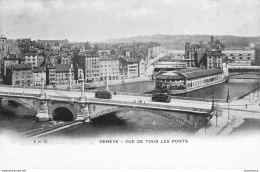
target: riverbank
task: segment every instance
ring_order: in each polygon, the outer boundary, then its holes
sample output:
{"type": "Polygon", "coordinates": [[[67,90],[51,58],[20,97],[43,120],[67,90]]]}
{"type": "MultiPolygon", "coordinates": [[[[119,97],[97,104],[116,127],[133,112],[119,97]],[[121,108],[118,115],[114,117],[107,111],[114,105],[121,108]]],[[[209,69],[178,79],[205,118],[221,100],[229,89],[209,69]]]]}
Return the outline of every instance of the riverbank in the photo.
{"type": "MultiPolygon", "coordinates": [[[[108,83],[109,86],[114,85],[122,85],[132,83],[137,83],[149,81],[152,81],[150,77],[147,77],[143,76],[145,77],[140,77],[131,79],[117,80],[109,80],[108,83]]],[[[89,85],[88,86],[93,88],[97,87],[98,88],[102,88],[106,86],[106,81],[101,81],[99,82],[88,83],[85,85],[89,85]]],[[[69,87],[69,85],[55,85],[55,88],[62,89],[68,89],[69,87]]],[[[71,87],[75,89],[76,88],[81,88],[82,84],[80,83],[73,83],[71,87]]],[[[53,88],[53,86],[48,86],[48,88],[53,88]]]]}
{"type": "MultiPolygon", "coordinates": [[[[207,126],[199,130],[195,135],[198,136],[206,136],[204,135],[211,136],[218,135],[225,136],[229,135],[233,133],[233,131],[240,131],[239,127],[242,126],[247,125],[243,123],[249,119],[252,121],[260,121],[260,98],[259,94],[260,94],[259,90],[254,90],[254,92],[252,92],[243,97],[242,99],[236,100],[230,103],[230,105],[226,104],[222,104],[220,107],[221,111],[219,112],[223,115],[220,115],[216,120],[216,117],[214,114],[213,117],[210,121],[207,126]]],[[[260,130],[254,130],[259,133],[260,133],[260,130]]]]}

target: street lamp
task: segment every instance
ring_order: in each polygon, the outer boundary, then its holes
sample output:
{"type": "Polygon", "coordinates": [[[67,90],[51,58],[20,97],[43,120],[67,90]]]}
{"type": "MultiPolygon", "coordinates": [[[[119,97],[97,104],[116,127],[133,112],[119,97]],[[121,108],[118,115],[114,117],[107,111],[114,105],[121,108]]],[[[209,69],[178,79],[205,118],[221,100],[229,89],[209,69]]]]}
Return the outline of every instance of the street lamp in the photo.
{"type": "Polygon", "coordinates": [[[260,74],[259,77],[257,81],[257,97],[259,97],[259,86],[260,74]]]}
{"type": "Polygon", "coordinates": [[[106,72],[107,76],[106,77],[106,90],[109,91],[108,82],[108,72],[106,72]]]}
{"type": "Polygon", "coordinates": [[[205,131],[205,135],[207,133],[206,130],[207,120],[206,122],[206,117],[205,115],[204,120],[205,131]]]}
{"type": "Polygon", "coordinates": [[[215,92],[214,85],[211,89],[213,90],[211,90],[212,92],[212,104],[211,111],[213,112],[215,110],[214,103],[214,90],[215,92]]]}
{"type": "Polygon", "coordinates": [[[84,84],[84,77],[82,77],[81,81],[82,79],[82,84],[81,97],[85,97],[84,84]]]}
{"type": "Polygon", "coordinates": [[[43,72],[42,70],[41,81],[41,94],[44,94],[44,79],[43,72]]]}
{"type": "Polygon", "coordinates": [[[230,110],[229,112],[230,106],[230,100],[229,89],[229,85],[228,88],[227,100],[226,100],[228,104],[228,121],[230,118],[230,110]]]}
{"type": "Polygon", "coordinates": [[[68,88],[71,92],[71,87],[72,89],[71,84],[71,75],[72,77],[71,66],[69,69],[69,84],[68,88]]]}

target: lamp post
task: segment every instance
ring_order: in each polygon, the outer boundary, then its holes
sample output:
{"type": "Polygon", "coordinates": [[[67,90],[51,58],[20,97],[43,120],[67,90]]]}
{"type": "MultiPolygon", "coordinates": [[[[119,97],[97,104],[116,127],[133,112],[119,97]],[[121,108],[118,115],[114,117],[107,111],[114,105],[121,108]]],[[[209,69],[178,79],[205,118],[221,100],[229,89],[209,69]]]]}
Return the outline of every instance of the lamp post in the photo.
{"type": "Polygon", "coordinates": [[[71,70],[71,66],[69,69],[69,84],[68,88],[71,92],[72,85],[71,87],[71,77],[72,75],[71,70]]]}
{"type": "Polygon", "coordinates": [[[84,88],[85,84],[84,86],[84,77],[82,77],[82,84],[81,97],[85,97],[85,93],[84,88]]]}
{"type": "Polygon", "coordinates": [[[214,104],[215,103],[214,100],[214,85],[212,88],[212,108],[211,106],[212,113],[215,109],[214,104]]]}
{"type": "Polygon", "coordinates": [[[206,130],[207,126],[207,119],[205,115],[204,118],[204,123],[205,131],[205,135],[207,132],[206,130]]]}
{"type": "Polygon", "coordinates": [[[107,76],[106,77],[106,90],[109,91],[108,82],[108,72],[106,72],[107,76]]]}
{"type": "Polygon", "coordinates": [[[228,121],[230,118],[230,100],[229,89],[229,85],[228,88],[228,93],[227,97],[228,109],[228,121]]]}
{"type": "Polygon", "coordinates": [[[251,93],[248,94],[249,98],[249,104],[251,101],[251,96],[250,95],[251,93]]]}
{"type": "Polygon", "coordinates": [[[43,72],[42,70],[41,79],[41,94],[44,94],[44,79],[43,72]]]}
{"type": "MultiPolygon", "coordinates": [[[[257,97],[259,97],[259,90],[260,92],[259,87],[259,82],[260,78],[259,78],[258,77],[257,84],[257,97]]],[[[260,74],[259,76],[260,77],[260,74]]]]}

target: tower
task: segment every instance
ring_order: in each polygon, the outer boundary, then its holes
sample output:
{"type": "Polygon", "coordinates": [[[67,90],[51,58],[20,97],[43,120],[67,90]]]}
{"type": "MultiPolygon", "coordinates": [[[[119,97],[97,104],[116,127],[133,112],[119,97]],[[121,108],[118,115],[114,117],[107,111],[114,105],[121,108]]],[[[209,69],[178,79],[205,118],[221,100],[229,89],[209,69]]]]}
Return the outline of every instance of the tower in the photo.
{"type": "Polygon", "coordinates": [[[4,37],[2,31],[2,24],[0,24],[0,38],[4,37]]]}
{"type": "Polygon", "coordinates": [[[214,37],[212,33],[211,39],[211,43],[214,43],[214,37]]]}
{"type": "Polygon", "coordinates": [[[5,52],[6,54],[7,48],[7,38],[4,37],[2,30],[2,25],[0,25],[0,52],[5,52]]]}

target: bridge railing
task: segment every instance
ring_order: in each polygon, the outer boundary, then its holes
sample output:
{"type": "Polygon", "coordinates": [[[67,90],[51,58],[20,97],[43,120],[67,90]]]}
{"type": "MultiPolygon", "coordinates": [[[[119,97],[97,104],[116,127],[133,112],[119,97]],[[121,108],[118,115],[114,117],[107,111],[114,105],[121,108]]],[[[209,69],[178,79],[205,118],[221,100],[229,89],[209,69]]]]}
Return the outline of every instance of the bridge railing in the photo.
{"type": "Polygon", "coordinates": [[[140,106],[152,107],[165,108],[171,110],[169,109],[184,110],[198,112],[205,112],[205,110],[209,111],[210,109],[197,108],[189,107],[180,106],[170,105],[164,104],[166,105],[160,104],[148,103],[144,102],[140,103],[132,102],[126,102],[114,100],[106,99],[91,99],[91,98],[87,100],[95,102],[99,103],[100,102],[106,103],[110,103],[121,104],[137,106],[137,107],[140,106]]]}
{"type": "Polygon", "coordinates": [[[149,94],[135,93],[125,92],[116,92],[116,95],[122,95],[135,96],[149,97],[153,97],[151,96],[153,95],[149,94]]]}
{"type": "Polygon", "coordinates": [[[4,91],[0,92],[0,94],[10,95],[19,96],[28,96],[35,97],[39,97],[39,94],[27,93],[22,92],[22,93],[8,92],[2,92],[4,91]]]}
{"type": "MultiPolygon", "coordinates": [[[[212,102],[213,99],[209,98],[199,98],[187,97],[175,96],[171,96],[172,99],[187,100],[196,101],[211,102],[212,102]]],[[[224,99],[214,99],[214,102],[220,102],[221,103],[227,101],[224,99]]]]}
{"type": "MultiPolygon", "coordinates": [[[[15,88],[21,88],[21,89],[25,88],[36,89],[40,90],[41,88],[41,86],[28,86],[24,87],[26,86],[11,85],[6,85],[0,84],[0,87],[15,88]]],[[[45,85],[44,90],[53,90],[64,91],[68,91],[68,88],[64,88],[50,87],[47,86],[47,88],[45,85]]],[[[72,88],[71,92],[72,91],[77,92],[81,92],[81,89],[79,88],[72,88]]],[[[87,90],[88,93],[90,90],[87,90]]]]}
{"type": "MultiPolygon", "coordinates": [[[[198,101],[208,102],[212,102],[212,99],[210,98],[196,98],[190,97],[174,96],[169,96],[173,99],[185,100],[198,101]]],[[[120,92],[116,92],[117,95],[124,95],[135,96],[148,97],[152,97],[152,94],[146,94],[136,93],[120,92]]],[[[227,100],[225,99],[214,99],[214,102],[224,103],[227,100]]]]}

